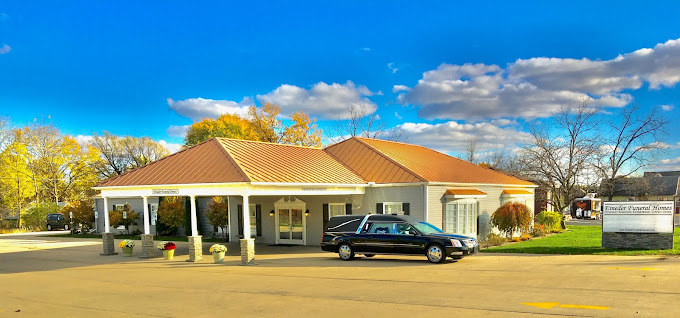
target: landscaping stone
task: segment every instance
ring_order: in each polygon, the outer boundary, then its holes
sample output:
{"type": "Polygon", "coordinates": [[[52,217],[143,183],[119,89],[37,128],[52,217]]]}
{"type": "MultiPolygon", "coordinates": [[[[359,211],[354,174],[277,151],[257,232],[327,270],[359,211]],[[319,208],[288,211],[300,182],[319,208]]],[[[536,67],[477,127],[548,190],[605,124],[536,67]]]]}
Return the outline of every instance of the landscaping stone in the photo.
{"type": "Polygon", "coordinates": [[[189,254],[189,258],[188,262],[197,262],[202,260],[202,236],[188,236],[189,254]]]}
{"type": "Polygon", "coordinates": [[[673,249],[673,234],[647,233],[629,233],[607,232],[602,232],[602,246],[606,248],[616,248],[639,249],[673,249]]]}
{"type": "Polygon", "coordinates": [[[107,256],[111,255],[115,255],[119,254],[115,251],[115,246],[114,237],[113,233],[104,233],[102,234],[102,238],[103,252],[99,255],[107,256]]]}
{"type": "Polygon", "coordinates": [[[140,235],[141,239],[142,251],[140,257],[141,258],[149,258],[153,256],[153,252],[155,248],[154,243],[153,235],[151,234],[142,234],[140,235]]]}
{"type": "Polygon", "coordinates": [[[241,265],[255,265],[255,259],[254,261],[255,253],[255,241],[252,239],[240,239],[241,262],[241,265]]]}

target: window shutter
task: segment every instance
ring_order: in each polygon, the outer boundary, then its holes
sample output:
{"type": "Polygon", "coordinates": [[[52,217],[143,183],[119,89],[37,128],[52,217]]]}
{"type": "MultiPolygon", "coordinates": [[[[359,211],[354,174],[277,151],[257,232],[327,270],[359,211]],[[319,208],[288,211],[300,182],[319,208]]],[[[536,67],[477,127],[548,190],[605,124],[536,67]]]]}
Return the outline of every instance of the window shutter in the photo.
{"type": "Polygon", "coordinates": [[[351,203],[347,203],[346,206],[346,215],[351,215],[352,213],[352,205],[351,203]]]}
{"type": "Polygon", "coordinates": [[[322,212],[323,220],[323,231],[325,231],[327,227],[327,225],[329,218],[329,204],[323,204],[322,212]]]}
{"type": "Polygon", "coordinates": [[[237,205],[237,206],[238,232],[239,236],[243,237],[243,206],[240,204],[237,205]]]}
{"type": "Polygon", "coordinates": [[[404,215],[410,215],[410,203],[402,203],[402,210],[404,213],[404,215]]]}
{"type": "Polygon", "coordinates": [[[261,210],[261,206],[260,204],[256,204],[256,230],[257,236],[262,236],[262,225],[261,210]]]}
{"type": "Polygon", "coordinates": [[[383,203],[377,203],[376,206],[376,214],[383,214],[383,203]]]}

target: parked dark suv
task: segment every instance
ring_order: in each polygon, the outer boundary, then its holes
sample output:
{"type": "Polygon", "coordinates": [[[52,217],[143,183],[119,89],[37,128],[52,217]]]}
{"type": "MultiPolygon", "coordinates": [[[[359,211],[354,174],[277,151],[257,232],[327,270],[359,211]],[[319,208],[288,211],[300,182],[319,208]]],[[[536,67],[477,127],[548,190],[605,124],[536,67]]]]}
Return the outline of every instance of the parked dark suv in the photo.
{"type": "Polygon", "coordinates": [[[54,229],[58,229],[69,230],[69,225],[66,221],[63,215],[59,213],[53,213],[47,215],[46,220],[47,229],[48,231],[52,231],[54,229]]]}
{"type": "Polygon", "coordinates": [[[321,250],[338,253],[342,260],[352,260],[356,254],[362,254],[367,257],[371,257],[377,254],[399,254],[426,255],[429,262],[436,263],[441,263],[448,257],[458,259],[477,252],[479,248],[476,240],[467,236],[448,234],[428,223],[410,216],[374,214],[376,215],[357,215],[335,216],[329,220],[322,239],[321,250]]]}

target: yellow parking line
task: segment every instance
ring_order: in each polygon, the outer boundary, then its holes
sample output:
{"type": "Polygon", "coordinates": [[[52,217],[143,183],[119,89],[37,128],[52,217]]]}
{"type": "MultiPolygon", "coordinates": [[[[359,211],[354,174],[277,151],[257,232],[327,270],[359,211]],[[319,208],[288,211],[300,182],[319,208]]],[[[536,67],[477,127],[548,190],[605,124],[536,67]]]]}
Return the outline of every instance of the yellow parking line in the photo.
{"type": "Polygon", "coordinates": [[[559,307],[564,308],[575,308],[582,309],[601,310],[606,310],[610,308],[605,306],[600,306],[582,305],[562,304],[560,304],[559,307]]]}
{"type": "Polygon", "coordinates": [[[653,271],[660,270],[660,269],[645,267],[640,268],[624,267],[608,267],[605,269],[622,270],[632,270],[649,271],[653,271]]]}

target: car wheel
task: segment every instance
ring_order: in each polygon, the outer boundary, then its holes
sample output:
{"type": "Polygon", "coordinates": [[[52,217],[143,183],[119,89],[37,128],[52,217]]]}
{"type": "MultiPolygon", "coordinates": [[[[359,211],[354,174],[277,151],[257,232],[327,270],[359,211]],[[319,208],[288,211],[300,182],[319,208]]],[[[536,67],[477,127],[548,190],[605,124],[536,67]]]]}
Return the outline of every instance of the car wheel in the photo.
{"type": "Polygon", "coordinates": [[[444,249],[441,245],[437,244],[432,244],[434,245],[430,245],[427,249],[426,255],[428,260],[432,263],[442,263],[446,258],[445,250],[444,249]]]}
{"type": "Polygon", "coordinates": [[[47,226],[47,230],[50,231],[52,230],[52,227],[49,223],[47,226]]]}
{"type": "Polygon", "coordinates": [[[371,258],[369,257],[373,257],[376,255],[374,254],[364,254],[364,257],[371,258]]]}
{"type": "Polygon", "coordinates": [[[68,225],[64,225],[64,230],[69,230],[69,226],[68,225]]]}
{"type": "Polygon", "coordinates": [[[355,255],[353,250],[351,246],[348,244],[341,244],[338,249],[339,258],[345,261],[348,261],[353,259],[355,255]]]}

